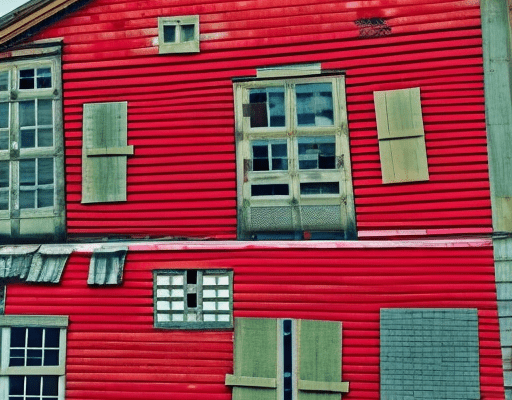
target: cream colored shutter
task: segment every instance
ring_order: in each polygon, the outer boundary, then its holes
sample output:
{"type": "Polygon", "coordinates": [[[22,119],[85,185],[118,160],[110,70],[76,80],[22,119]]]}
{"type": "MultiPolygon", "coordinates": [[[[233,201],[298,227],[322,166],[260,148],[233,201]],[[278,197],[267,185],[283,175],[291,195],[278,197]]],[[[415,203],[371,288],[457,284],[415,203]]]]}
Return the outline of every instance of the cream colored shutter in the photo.
{"type": "Polygon", "coordinates": [[[113,102],[111,103],[102,103],[84,104],[83,111],[83,139],[82,162],[82,203],[126,201],[126,172],[127,156],[133,154],[133,146],[127,146],[127,102],[113,102]]]}
{"type": "Polygon", "coordinates": [[[429,179],[420,97],[420,88],[374,92],[374,99],[376,115],[383,183],[390,183],[424,181],[429,179]]]}
{"type": "Polygon", "coordinates": [[[226,375],[226,385],[233,386],[232,400],[277,400],[277,319],[245,318],[235,318],[234,343],[234,375],[226,375]]]}
{"type": "Polygon", "coordinates": [[[349,386],[348,382],[341,382],[341,323],[329,321],[297,320],[298,346],[298,384],[298,400],[341,400],[341,393],[348,393],[349,386]]]}

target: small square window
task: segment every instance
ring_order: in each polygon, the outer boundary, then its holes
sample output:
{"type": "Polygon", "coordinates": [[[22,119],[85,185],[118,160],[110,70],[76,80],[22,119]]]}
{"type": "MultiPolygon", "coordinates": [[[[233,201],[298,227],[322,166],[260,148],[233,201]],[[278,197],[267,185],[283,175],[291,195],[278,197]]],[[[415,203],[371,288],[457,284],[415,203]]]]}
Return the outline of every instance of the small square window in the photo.
{"type": "Polygon", "coordinates": [[[228,270],[155,270],[154,275],[154,320],[155,327],[163,328],[192,329],[228,328],[232,327],[232,272],[228,270]]]}
{"type": "Polygon", "coordinates": [[[158,18],[159,36],[159,54],[176,53],[195,53],[199,52],[199,16],[160,17],[158,18]]]}

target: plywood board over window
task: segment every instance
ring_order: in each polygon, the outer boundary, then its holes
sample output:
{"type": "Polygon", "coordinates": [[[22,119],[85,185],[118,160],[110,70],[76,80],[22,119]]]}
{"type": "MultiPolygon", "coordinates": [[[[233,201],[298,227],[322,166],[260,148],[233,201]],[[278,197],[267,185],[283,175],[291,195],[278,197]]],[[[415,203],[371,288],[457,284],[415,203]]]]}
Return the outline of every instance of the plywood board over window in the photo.
{"type": "Polygon", "coordinates": [[[406,89],[374,92],[374,97],[379,143],[379,148],[383,183],[393,183],[423,181],[429,180],[424,132],[420,99],[420,88],[406,89]]]}

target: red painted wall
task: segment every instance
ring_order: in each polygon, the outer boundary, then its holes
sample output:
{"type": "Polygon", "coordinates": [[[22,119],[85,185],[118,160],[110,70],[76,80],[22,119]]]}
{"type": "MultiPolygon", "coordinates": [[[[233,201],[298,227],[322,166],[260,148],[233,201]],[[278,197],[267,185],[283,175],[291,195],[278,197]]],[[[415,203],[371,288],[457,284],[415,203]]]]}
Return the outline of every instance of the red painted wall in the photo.
{"type": "Polygon", "coordinates": [[[334,320],[343,322],[342,380],[350,382],[350,393],[342,398],[356,400],[379,399],[379,310],[386,307],[451,308],[477,308],[479,319],[481,395],[483,400],[504,398],[492,250],[489,242],[483,247],[469,247],[453,242],[449,247],[433,248],[418,244],[408,248],[367,248],[321,249],[243,246],[229,250],[227,245],[218,250],[207,249],[169,250],[129,251],[125,268],[124,281],[121,287],[87,287],[87,278],[90,253],[74,253],[69,260],[60,284],[56,286],[10,284],[7,289],[6,314],[24,314],[69,315],[66,399],[71,400],[139,399],[214,400],[231,400],[230,389],[224,385],[224,375],[232,372],[232,331],[191,331],[159,330],[153,328],[153,302],[152,269],[229,268],[234,270],[234,317],[268,317],[334,320]]]}
{"type": "Polygon", "coordinates": [[[324,69],[340,69],[346,71],[349,128],[358,232],[361,237],[393,236],[399,230],[411,235],[491,233],[491,224],[485,128],[481,36],[478,0],[453,1],[387,0],[364,1],[258,0],[249,1],[177,0],[126,1],[116,0],[95,0],[38,35],[36,39],[58,37],[64,38],[63,68],[68,230],[70,237],[112,234],[234,239],[236,235],[236,189],[233,100],[231,77],[253,76],[257,67],[319,61],[324,69]],[[82,103],[127,100],[128,104],[128,142],[135,146],[135,155],[128,160],[128,201],[124,203],[81,205],[81,155],[82,103]],[[404,88],[421,86],[430,182],[382,185],[372,91],[404,88]],[[157,16],[200,14],[201,53],[192,55],[157,55],[157,16]],[[386,24],[374,29],[364,25],[361,20],[380,17],[386,24]]]}

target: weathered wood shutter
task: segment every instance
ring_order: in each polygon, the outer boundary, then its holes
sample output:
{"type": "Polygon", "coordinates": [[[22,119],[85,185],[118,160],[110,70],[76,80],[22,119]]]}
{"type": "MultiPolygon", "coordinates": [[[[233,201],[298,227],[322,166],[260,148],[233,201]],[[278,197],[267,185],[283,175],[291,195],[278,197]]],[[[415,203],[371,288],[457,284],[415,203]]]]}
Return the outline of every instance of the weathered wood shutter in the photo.
{"type": "Polygon", "coordinates": [[[82,162],[82,203],[126,201],[126,182],[127,156],[133,154],[133,146],[127,146],[127,102],[113,102],[109,103],[98,103],[84,104],[83,111],[83,139],[82,162]]]}
{"type": "Polygon", "coordinates": [[[234,375],[226,375],[226,385],[234,386],[232,400],[277,400],[277,319],[236,318],[235,322],[234,375]]]}
{"type": "Polygon", "coordinates": [[[332,400],[341,399],[341,393],[348,392],[349,383],[341,381],[341,323],[329,321],[297,320],[298,346],[298,358],[297,362],[298,368],[298,400],[332,400]]]}
{"type": "Polygon", "coordinates": [[[429,179],[420,97],[420,88],[374,92],[374,99],[376,115],[383,183],[396,183],[401,182],[424,181],[429,179]]]}

